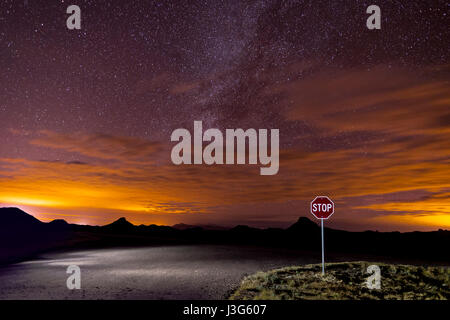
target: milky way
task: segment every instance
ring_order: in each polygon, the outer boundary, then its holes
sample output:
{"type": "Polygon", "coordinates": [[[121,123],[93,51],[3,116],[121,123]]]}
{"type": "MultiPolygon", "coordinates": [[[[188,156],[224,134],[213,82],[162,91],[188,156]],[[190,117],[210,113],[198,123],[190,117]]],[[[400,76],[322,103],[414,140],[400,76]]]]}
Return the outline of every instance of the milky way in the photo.
{"type": "MultiPolygon", "coordinates": [[[[286,160],[299,159],[309,152],[326,152],[351,149],[356,159],[381,158],[385,151],[373,155],[373,146],[379,147],[382,142],[397,146],[403,139],[445,141],[442,130],[450,120],[444,89],[449,79],[449,5],[444,1],[376,1],[381,9],[381,30],[367,30],[366,25],[368,1],[297,1],[68,1],[7,0],[0,3],[0,134],[2,138],[0,158],[69,163],[93,163],[95,158],[105,160],[105,156],[93,155],[80,147],[56,146],[57,142],[68,141],[67,135],[93,144],[117,137],[115,147],[129,149],[129,139],[163,145],[163,150],[170,146],[170,132],[179,127],[192,128],[193,120],[202,120],[205,127],[232,128],[280,128],[281,146],[286,160]],[[81,7],[82,30],[68,30],[66,9],[72,3],[81,7]],[[422,89],[424,94],[414,98],[414,106],[408,107],[416,116],[410,119],[402,116],[410,97],[422,89]],[[437,102],[429,106],[422,103],[422,98],[437,102]],[[391,119],[398,131],[387,127],[391,119]],[[429,131],[417,132],[423,126],[429,131]]],[[[309,169],[296,164],[296,181],[289,175],[284,177],[282,161],[279,180],[274,185],[281,187],[288,196],[279,198],[280,202],[310,198],[309,194],[299,192],[298,180],[308,180],[322,175],[317,169],[312,177],[302,175],[309,169]]],[[[337,187],[320,189],[344,198],[382,192],[380,188],[356,194],[337,187]]],[[[412,189],[433,192],[450,186],[438,183],[428,190],[425,182],[412,189]]],[[[215,194],[206,198],[209,213],[215,205],[224,205],[215,194]]],[[[290,208],[289,213],[273,220],[286,221],[296,216],[290,208]]],[[[408,188],[400,185],[385,192],[405,192],[408,188]]],[[[3,164],[4,176],[13,179],[6,173],[14,170],[3,164]]],[[[255,188],[250,194],[266,183],[254,180],[255,188]]],[[[249,219],[267,220],[267,214],[249,219]]],[[[326,167],[322,172],[334,172],[335,167],[326,167]]],[[[265,199],[255,195],[255,203],[265,199]]],[[[276,193],[268,202],[276,202],[276,193]]],[[[335,165],[347,167],[347,162],[335,165]]],[[[394,164],[399,158],[391,157],[394,164]]]]}

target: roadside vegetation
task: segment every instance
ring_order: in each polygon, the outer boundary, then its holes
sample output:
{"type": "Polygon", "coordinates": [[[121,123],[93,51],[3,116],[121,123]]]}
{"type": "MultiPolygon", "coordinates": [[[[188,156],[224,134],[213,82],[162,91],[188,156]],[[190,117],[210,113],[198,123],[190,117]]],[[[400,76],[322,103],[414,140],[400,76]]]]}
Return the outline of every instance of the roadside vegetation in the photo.
{"type": "Polygon", "coordinates": [[[450,296],[450,267],[432,267],[361,262],[345,262],[343,263],[330,263],[325,265],[326,271],[323,277],[321,273],[321,264],[287,267],[266,272],[260,272],[244,278],[239,288],[231,294],[230,299],[243,300],[261,299],[270,300],[294,300],[315,299],[319,300],[374,299],[403,300],[448,300],[450,296]],[[370,274],[366,273],[368,265],[379,265],[381,272],[381,289],[369,289],[366,282],[370,274]]]}

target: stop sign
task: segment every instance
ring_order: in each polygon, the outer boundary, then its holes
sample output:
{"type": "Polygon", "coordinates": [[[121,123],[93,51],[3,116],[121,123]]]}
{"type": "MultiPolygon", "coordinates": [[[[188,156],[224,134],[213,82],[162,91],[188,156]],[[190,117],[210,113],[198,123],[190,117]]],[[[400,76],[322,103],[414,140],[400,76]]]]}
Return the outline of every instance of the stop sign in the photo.
{"type": "Polygon", "coordinates": [[[334,212],[334,204],[332,200],[326,196],[317,196],[312,202],[311,200],[310,209],[311,213],[318,219],[328,219],[334,212]]]}

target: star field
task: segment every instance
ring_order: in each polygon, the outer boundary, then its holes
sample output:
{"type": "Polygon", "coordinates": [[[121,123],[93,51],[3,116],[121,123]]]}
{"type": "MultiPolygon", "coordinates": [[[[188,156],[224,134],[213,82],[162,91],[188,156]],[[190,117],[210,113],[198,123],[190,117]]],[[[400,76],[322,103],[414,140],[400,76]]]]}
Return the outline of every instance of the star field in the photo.
{"type": "MultiPolygon", "coordinates": [[[[399,155],[406,141],[420,141],[443,154],[422,161],[441,166],[448,155],[436,144],[448,138],[449,24],[449,4],[444,1],[380,1],[382,30],[366,29],[366,8],[373,3],[368,1],[293,1],[74,1],[6,0],[0,4],[0,133],[1,139],[0,158],[27,161],[79,162],[111,169],[106,157],[92,152],[92,148],[104,150],[105,154],[135,150],[155,150],[149,144],[160,144],[162,151],[149,157],[148,162],[167,159],[171,132],[178,127],[191,128],[194,120],[202,120],[205,128],[280,128],[282,156],[280,175],[273,182],[248,177],[245,172],[236,172],[236,181],[229,184],[226,175],[217,177],[217,184],[223,184],[222,195],[208,194],[195,200],[171,198],[167,195],[190,183],[198,183],[198,193],[204,190],[204,181],[189,180],[185,171],[176,183],[171,168],[161,168],[160,177],[150,176],[144,184],[142,175],[134,175],[136,168],[128,162],[124,165],[113,163],[114,170],[123,169],[120,173],[105,173],[100,183],[117,186],[128,180],[138,191],[153,188],[156,180],[164,198],[162,209],[172,208],[174,203],[195,202],[189,212],[212,212],[217,222],[240,221],[265,225],[270,213],[252,214],[241,217],[223,212],[240,211],[249,204],[235,193],[237,186],[254,204],[266,201],[280,213],[271,220],[283,223],[299,214],[283,207],[292,200],[306,201],[313,192],[326,191],[341,199],[383,193],[408,192],[402,181],[408,181],[414,190],[446,193],[450,185],[437,183],[414,182],[408,178],[410,173],[399,174],[398,185],[387,187],[389,173],[380,171],[387,166],[411,163],[412,155],[399,155]],[[391,161],[370,169],[379,172],[380,184],[362,192],[348,190],[340,184],[328,187],[306,187],[297,183],[321,178],[325,172],[347,179],[358,177],[358,173],[345,173],[337,168],[352,166],[367,171],[367,160],[380,161],[387,155],[391,161]],[[72,3],[81,7],[82,30],[68,30],[66,9],[72,3]],[[312,167],[323,160],[338,157],[334,163],[316,170],[312,167]],[[315,163],[292,163],[308,155],[319,158],[315,163]],[[264,187],[275,189],[266,197],[264,187]],[[229,196],[231,203],[222,200],[223,194],[229,196]],[[242,187],[241,178],[251,187],[242,187]],[[352,152],[341,157],[338,152],[352,152]]],[[[24,174],[12,164],[0,165],[0,178],[13,179],[24,174]]],[[[149,195],[144,194],[135,200],[139,208],[149,195]]],[[[372,208],[368,215],[377,217],[376,210],[384,212],[389,209],[372,208]]],[[[40,179],[60,178],[39,173],[40,179]]],[[[83,181],[84,172],[70,179],[83,181]]],[[[10,196],[4,196],[0,202],[9,203],[10,196]]],[[[401,214],[417,212],[406,208],[401,214]]],[[[125,196],[130,190],[115,191],[125,196]]],[[[135,221],[149,222],[141,216],[135,221]]]]}

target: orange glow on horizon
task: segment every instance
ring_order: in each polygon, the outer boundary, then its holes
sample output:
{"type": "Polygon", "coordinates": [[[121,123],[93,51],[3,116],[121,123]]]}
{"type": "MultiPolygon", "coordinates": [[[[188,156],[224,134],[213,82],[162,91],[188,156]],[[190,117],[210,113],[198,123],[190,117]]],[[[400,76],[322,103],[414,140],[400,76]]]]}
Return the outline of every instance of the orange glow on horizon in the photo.
{"type": "MultiPolygon", "coordinates": [[[[19,137],[25,144],[43,152],[30,153],[30,158],[39,159],[50,148],[64,159],[84,161],[68,161],[49,159],[38,161],[25,158],[0,158],[0,202],[12,206],[29,206],[37,216],[47,219],[66,217],[71,222],[81,221],[98,225],[110,223],[116,218],[124,216],[135,224],[164,224],[185,223],[238,224],[258,221],[271,227],[271,222],[295,221],[298,216],[309,214],[308,203],[317,195],[327,195],[335,201],[339,218],[349,225],[368,226],[374,221],[381,225],[437,229],[450,227],[450,134],[448,113],[450,98],[447,82],[437,77],[422,76],[430,70],[395,69],[381,65],[370,70],[362,69],[325,70],[310,77],[301,77],[286,83],[277,83],[265,88],[264,93],[287,97],[290,105],[282,115],[287,123],[295,121],[306,122],[315,130],[294,132],[289,147],[280,143],[280,171],[275,176],[259,176],[259,167],[236,165],[232,166],[184,165],[176,166],[170,162],[170,137],[162,141],[149,141],[141,138],[84,132],[55,132],[50,130],[32,131],[19,137]],[[333,95],[324,94],[324,89],[333,95]]],[[[21,130],[15,129],[11,134],[20,135],[21,130]]],[[[449,66],[440,66],[448,71],[449,66]]]]}

